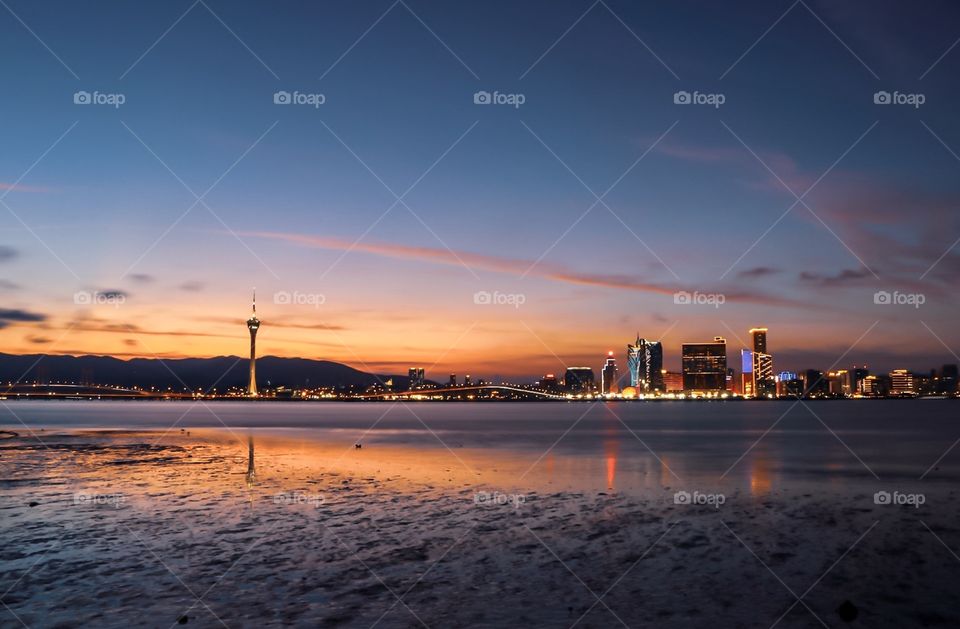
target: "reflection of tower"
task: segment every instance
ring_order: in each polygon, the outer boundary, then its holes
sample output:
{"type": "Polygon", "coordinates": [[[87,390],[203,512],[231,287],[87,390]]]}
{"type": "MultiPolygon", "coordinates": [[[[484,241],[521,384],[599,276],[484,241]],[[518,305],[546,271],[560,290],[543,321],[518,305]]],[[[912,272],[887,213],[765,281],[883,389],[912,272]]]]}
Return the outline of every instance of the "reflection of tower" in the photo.
{"type": "Polygon", "coordinates": [[[254,441],[252,435],[248,435],[248,469],[246,475],[246,480],[249,486],[256,481],[256,476],[254,460],[254,441]]]}
{"type": "Polygon", "coordinates": [[[253,308],[251,317],[246,322],[248,328],[250,332],[250,367],[249,374],[248,395],[253,396],[258,396],[256,380],[256,351],[255,344],[257,332],[260,326],[260,322],[256,315],[255,300],[255,290],[254,288],[253,299],[253,308]]]}

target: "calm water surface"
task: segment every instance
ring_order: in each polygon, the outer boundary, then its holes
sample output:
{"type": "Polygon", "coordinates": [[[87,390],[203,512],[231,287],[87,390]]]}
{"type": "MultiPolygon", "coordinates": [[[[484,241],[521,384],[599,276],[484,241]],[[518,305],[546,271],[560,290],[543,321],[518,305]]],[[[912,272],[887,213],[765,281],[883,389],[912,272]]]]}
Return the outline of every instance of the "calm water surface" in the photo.
{"type": "Polygon", "coordinates": [[[371,451],[420,451],[429,457],[482,458],[481,466],[511,461],[518,470],[533,468],[536,476],[621,489],[634,486],[681,485],[689,481],[732,483],[754,490],[774,489],[791,480],[843,487],[884,482],[950,483],[960,478],[960,448],[947,452],[960,436],[960,403],[952,400],[765,402],[515,403],[352,403],[9,401],[0,404],[0,424],[4,429],[54,431],[84,428],[172,430],[210,428],[237,434],[272,434],[333,445],[363,441],[365,457],[371,451]]]}

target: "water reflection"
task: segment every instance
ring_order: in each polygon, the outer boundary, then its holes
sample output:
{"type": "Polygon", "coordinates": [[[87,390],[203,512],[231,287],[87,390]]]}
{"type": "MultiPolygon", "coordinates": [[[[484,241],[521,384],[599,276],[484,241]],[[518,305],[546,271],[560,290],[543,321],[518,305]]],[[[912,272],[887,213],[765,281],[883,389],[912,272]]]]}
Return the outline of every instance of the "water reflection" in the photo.
{"type": "Polygon", "coordinates": [[[248,488],[253,486],[256,482],[256,478],[254,454],[254,440],[252,434],[248,436],[248,465],[246,475],[246,483],[248,488]]]}

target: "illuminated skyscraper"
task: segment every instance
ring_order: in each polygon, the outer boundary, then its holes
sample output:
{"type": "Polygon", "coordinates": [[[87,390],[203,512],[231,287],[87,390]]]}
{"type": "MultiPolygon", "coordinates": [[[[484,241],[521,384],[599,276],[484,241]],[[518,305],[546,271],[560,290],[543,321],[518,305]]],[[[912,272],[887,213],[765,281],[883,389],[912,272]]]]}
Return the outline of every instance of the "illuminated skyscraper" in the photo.
{"type": "Polygon", "coordinates": [[[601,372],[601,394],[618,393],[618,372],[615,359],[613,356],[613,351],[609,351],[608,355],[601,372]]]}
{"type": "Polygon", "coordinates": [[[260,322],[256,315],[255,298],[255,290],[254,288],[252,307],[252,314],[246,323],[250,333],[250,361],[249,372],[248,395],[256,397],[258,394],[256,379],[256,349],[255,344],[257,332],[260,326],[260,322]]]}
{"type": "Polygon", "coordinates": [[[662,372],[662,346],[660,342],[650,341],[640,338],[638,333],[635,343],[627,346],[627,356],[630,385],[641,392],[664,391],[662,372]]]}
{"type": "Polygon", "coordinates": [[[897,369],[892,371],[889,375],[891,382],[890,395],[908,396],[912,395],[916,392],[914,375],[909,370],[903,369],[897,369]]]}
{"type": "Polygon", "coordinates": [[[410,390],[414,390],[423,387],[425,378],[424,377],[425,373],[423,367],[411,367],[408,371],[409,386],[410,390]]]}
{"type": "Polygon", "coordinates": [[[722,337],[715,337],[714,342],[696,343],[682,343],[682,356],[683,388],[688,391],[725,391],[727,375],[726,352],[726,340],[722,337]]]}
{"type": "Polygon", "coordinates": [[[753,376],[753,387],[754,395],[758,397],[773,395],[776,391],[776,381],[773,370],[773,359],[767,348],[767,328],[754,328],[749,331],[753,342],[752,354],[753,364],[752,370],[753,376]]]}
{"type": "Polygon", "coordinates": [[[566,369],[564,377],[564,385],[568,392],[573,393],[590,393],[594,390],[595,379],[593,370],[588,367],[570,367],[566,369]]]}

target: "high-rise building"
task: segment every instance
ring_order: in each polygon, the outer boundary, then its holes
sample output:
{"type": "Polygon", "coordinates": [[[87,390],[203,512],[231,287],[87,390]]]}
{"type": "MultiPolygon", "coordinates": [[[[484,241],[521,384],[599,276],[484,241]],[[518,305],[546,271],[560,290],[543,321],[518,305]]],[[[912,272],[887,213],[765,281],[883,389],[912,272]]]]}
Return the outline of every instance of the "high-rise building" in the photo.
{"type": "Polygon", "coordinates": [[[589,367],[570,367],[566,369],[564,377],[564,385],[567,391],[571,393],[592,393],[595,385],[595,379],[593,370],[589,367]]]}
{"type": "Polygon", "coordinates": [[[914,380],[914,375],[908,369],[897,369],[892,371],[889,375],[891,383],[890,392],[891,395],[899,396],[912,395],[916,392],[914,380]]]}
{"type": "Polygon", "coordinates": [[[829,388],[829,392],[832,396],[843,397],[849,397],[852,393],[849,374],[847,370],[830,371],[827,376],[829,388]]]}
{"type": "Polygon", "coordinates": [[[246,322],[250,335],[250,357],[249,372],[248,395],[254,397],[258,395],[256,376],[256,349],[255,344],[257,332],[260,326],[260,322],[256,315],[255,296],[255,290],[254,288],[252,306],[252,315],[246,322]]]}
{"type": "Polygon", "coordinates": [[[635,343],[627,345],[627,357],[630,385],[641,392],[664,391],[662,372],[663,355],[661,342],[656,341],[650,341],[640,338],[638,333],[635,343]]]}
{"type": "Polygon", "coordinates": [[[549,392],[556,393],[559,389],[559,384],[556,375],[551,373],[552,374],[546,374],[538,383],[540,388],[549,392]]]}
{"type": "Polygon", "coordinates": [[[681,355],[684,390],[710,392],[725,390],[727,373],[726,356],[726,340],[718,335],[713,342],[695,343],[683,343],[681,355]]]}
{"type": "Polygon", "coordinates": [[[861,368],[854,367],[849,371],[850,385],[850,390],[853,395],[866,393],[864,386],[865,379],[870,375],[869,370],[866,365],[861,368]]]}
{"type": "Polygon", "coordinates": [[[767,328],[753,328],[749,330],[749,332],[752,338],[754,352],[767,353],[767,328]]]}
{"type": "Polygon", "coordinates": [[[776,390],[776,383],[773,370],[773,358],[767,348],[767,328],[753,328],[749,330],[753,345],[752,351],[753,363],[752,371],[753,375],[753,389],[755,397],[764,397],[774,394],[776,390]]]}
{"type": "Polygon", "coordinates": [[[830,394],[830,390],[829,383],[825,375],[822,371],[814,369],[809,369],[805,371],[804,381],[805,379],[804,395],[808,397],[823,397],[830,394]]]}
{"type": "Polygon", "coordinates": [[[958,388],[958,366],[955,364],[946,364],[942,366],[941,375],[941,386],[942,392],[949,394],[956,393],[958,388]]]}
{"type": "Polygon", "coordinates": [[[662,378],[665,392],[681,392],[683,389],[683,377],[682,373],[662,370],[662,378]]]}
{"type": "Polygon", "coordinates": [[[747,397],[753,397],[755,393],[753,368],[754,364],[753,353],[751,350],[741,349],[741,367],[742,371],[741,376],[742,381],[741,388],[741,394],[747,397]]]}
{"type": "Polygon", "coordinates": [[[425,375],[424,368],[420,367],[410,367],[408,373],[410,391],[423,387],[425,380],[425,375]]]}
{"type": "Polygon", "coordinates": [[[472,384],[472,380],[470,374],[466,374],[464,380],[464,386],[471,386],[472,384]]]}
{"type": "Polygon", "coordinates": [[[609,351],[605,362],[601,371],[601,394],[618,393],[618,371],[613,351],[609,351]]]}
{"type": "Polygon", "coordinates": [[[448,386],[453,387],[457,386],[456,374],[455,373],[451,373],[449,379],[448,386]]]}

